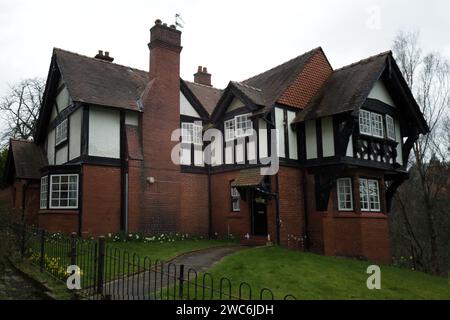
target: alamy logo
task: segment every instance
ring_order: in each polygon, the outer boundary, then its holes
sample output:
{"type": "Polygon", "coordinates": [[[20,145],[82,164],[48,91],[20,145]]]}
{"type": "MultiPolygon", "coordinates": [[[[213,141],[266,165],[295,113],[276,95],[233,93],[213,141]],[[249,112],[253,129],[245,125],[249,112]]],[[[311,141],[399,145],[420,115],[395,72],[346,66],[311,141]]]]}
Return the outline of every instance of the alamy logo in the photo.
{"type": "Polygon", "coordinates": [[[231,154],[236,153],[236,162],[232,164],[242,164],[239,162],[245,162],[246,157],[243,153],[246,148],[241,148],[241,160],[237,160],[239,151],[237,146],[243,146],[248,140],[248,145],[254,146],[252,159],[247,158],[249,165],[261,165],[260,175],[277,175],[279,168],[278,147],[277,142],[279,139],[279,129],[270,129],[270,145],[267,145],[266,156],[259,156],[259,162],[256,152],[260,152],[257,147],[258,143],[258,133],[253,129],[248,129],[245,136],[239,137],[235,137],[232,139],[224,139],[222,132],[216,128],[211,128],[203,132],[187,132],[182,129],[177,129],[172,132],[171,141],[179,141],[172,150],[171,155],[172,162],[177,165],[184,165],[183,161],[184,157],[183,152],[188,152],[190,162],[190,156],[191,148],[184,149],[185,145],[194,144],[194,152],[199,151],[202,155],[201,163],[196,161],[195,165],[213,165],[228,163],[226,160],[227,157],[223,150],[231,150],[231,154]],[[184,139],[188,140],[185,143],[184,139]],[[205,146],[203,149],[203,142],[205,146]]]}
{"type": "Polygon", "coordinates": [[[80,290],[81,288],[81,270],[78,266],[74,265],[70,265],[67,269],[67,274],[69,275],[66,282],[68,290],[80,290]]]}
{"type": "Polygon", "coordinates": [[[367,288],[370,290],[380,290],[381,288],[381,270],[379,266],[375,265],[372,265],[367,268],[367,274],[370,274],[366,282],[367,288]]]}

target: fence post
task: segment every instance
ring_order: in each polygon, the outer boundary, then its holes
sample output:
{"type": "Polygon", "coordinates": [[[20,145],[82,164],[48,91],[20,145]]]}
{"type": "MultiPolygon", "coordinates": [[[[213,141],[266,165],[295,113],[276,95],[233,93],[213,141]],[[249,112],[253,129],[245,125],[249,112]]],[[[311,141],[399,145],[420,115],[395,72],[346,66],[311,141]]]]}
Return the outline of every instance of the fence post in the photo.
{"type": "Polygon", "coordinates": [[[21,230],[21,256],[22,260],[23,260],[25,253],[26,233],[26,224],[24,223],[22,223],[21,230]]]}
{"type": "Polygon", "coordinates": [[[183,300],[183,294],[184,276],[184,265],[182,264],[180,265],[179,278],[179,300],[183,300]]]}
{"type": "Polygon", "coordinates": [[[105,238],[106,237],[102,236],[98,238],[98,260],[97,281],[97,294],[103,294],[103,285],[104,277],[105,257],[105,238]]]}
{"type": "Polygon", "coordinates": [[[70,265],[76,265],[77,257],[77,233],[73,232],[71,235],[70,255],[70,265]]]}
{"type": "Polygon", "coordinates": [[[45,263],[45,231],[43,228],[40,233],[40,272],[42,272],[44,271],[45,263]]]}

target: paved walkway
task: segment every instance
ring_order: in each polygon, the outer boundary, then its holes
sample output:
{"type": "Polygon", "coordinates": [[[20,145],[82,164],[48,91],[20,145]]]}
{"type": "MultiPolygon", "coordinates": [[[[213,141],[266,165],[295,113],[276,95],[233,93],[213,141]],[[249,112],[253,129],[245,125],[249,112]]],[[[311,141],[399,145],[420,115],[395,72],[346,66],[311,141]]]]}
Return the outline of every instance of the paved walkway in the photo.
{"type": "MultiPolygon", "coordinates": [[[[225,257],[233,253],[246,248],[239,246],[229,246],[225,247],[210,248],[182,255],[163,265],[148,271],[111,282],[105,285],[104,290],[104,295],[108,296],[112,299],[161,299],[161,289],[165,288],[169,288],[170,294],[173,294],[176,285],[174,280],[179,278],[181,273],[180,266],[184,265],[183,277],[192,281],[195,277],[195,274],[199,274],[211,268],[225,257]]],[[[201,277],[198,277],[198,284],[201,284],[201,277]]],[[[163,299],[167,297],[164,294],[163,299]]]]}

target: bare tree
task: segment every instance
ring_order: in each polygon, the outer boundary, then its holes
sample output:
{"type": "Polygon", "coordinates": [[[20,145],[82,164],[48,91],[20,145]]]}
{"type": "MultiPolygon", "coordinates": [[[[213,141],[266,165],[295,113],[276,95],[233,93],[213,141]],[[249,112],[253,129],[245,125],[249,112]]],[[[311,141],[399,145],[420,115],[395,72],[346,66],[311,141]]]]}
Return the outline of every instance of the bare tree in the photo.
{"type": "Polygon", "coordinates": [[[6,124],[6,127],[2,133],[2,141],[4,142],[8,140],[8,138],[32,139],[35,133],[35,128],[45,88],[45,80],[40,78],[33,78],[24,80],[10,87],[9,93],[0,99],[0,108],[1,114],[6,124]]]}
{"type": "Polygon", "coordinates": [[[412,91],[430,128],[429,134],[421,136],[413,146],[413,152],[410,159],[410,166],[417,174],[416,183],[411,186],[416,189],[410,191],[411,185],[400,189],[396,197],[399,204],[399,209],[404,220],[406,233],[405,238],[409,239],[412,253],[416,262],[434,273],[441,273],[438,254],[439,254],[439,245],[437,227],[438,201],[441,195],[448,190],[450,178],[442,172],[448,172],[448,152],[450,143],[446,129],[450,107],[450,65],[448,61],[435,52],[423,55],[418,42],[418,33],[406,33],[400,32],[394,40],[393,51],[406,80],[412,91]],[[412,219],[412,210],[422,210],[425,225],[418,226],[412,219]],[[418,227],[427,230],[427,239],[424,244],[423,234],[419,237],[418,227]],[[411,200],[411,196],[416,190],[420,203],[411,200]]]}

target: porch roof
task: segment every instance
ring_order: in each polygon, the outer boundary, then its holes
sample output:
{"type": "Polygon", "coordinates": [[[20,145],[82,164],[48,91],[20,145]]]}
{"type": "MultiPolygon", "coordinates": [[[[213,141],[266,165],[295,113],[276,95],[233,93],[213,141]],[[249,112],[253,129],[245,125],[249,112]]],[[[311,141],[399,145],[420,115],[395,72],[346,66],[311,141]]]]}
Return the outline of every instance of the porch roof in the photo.
{"type": "Polygon", "coordinates": [[[265,175],[261,175],[260,168],[252,168],[250,169],[246,169],[239,172],[238,176],[231,184],[232,187],[251,187],[260,185],[263,181],[265,175]]]}

